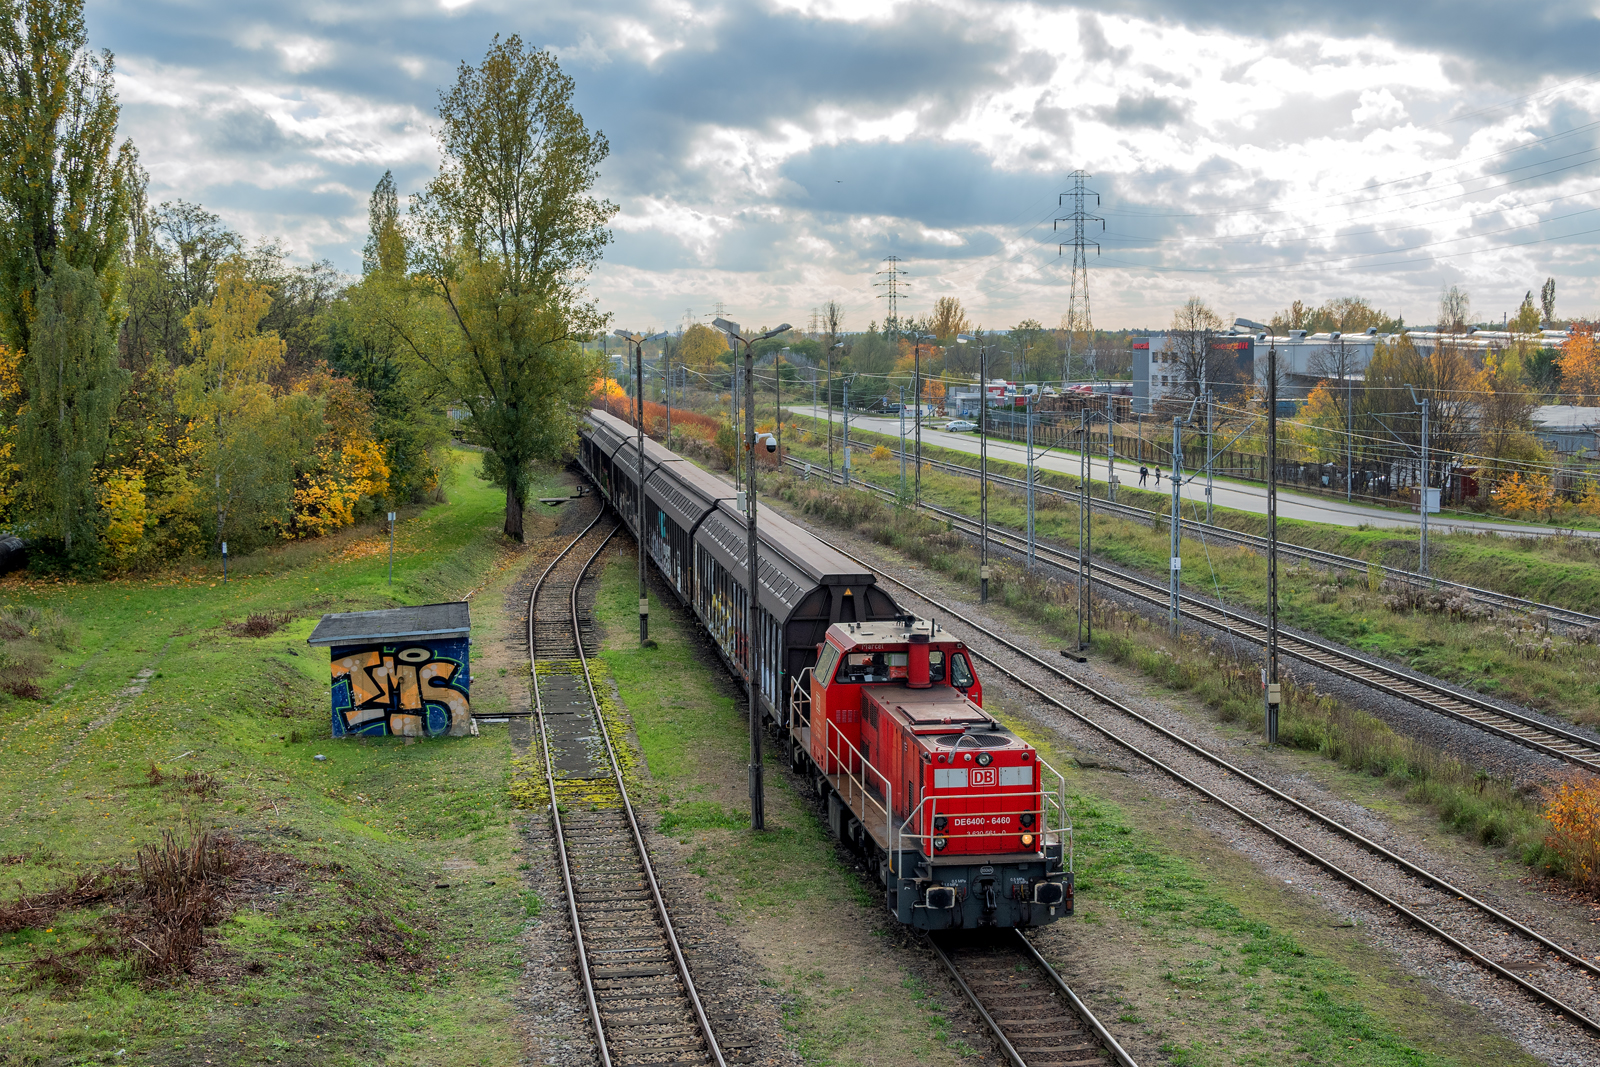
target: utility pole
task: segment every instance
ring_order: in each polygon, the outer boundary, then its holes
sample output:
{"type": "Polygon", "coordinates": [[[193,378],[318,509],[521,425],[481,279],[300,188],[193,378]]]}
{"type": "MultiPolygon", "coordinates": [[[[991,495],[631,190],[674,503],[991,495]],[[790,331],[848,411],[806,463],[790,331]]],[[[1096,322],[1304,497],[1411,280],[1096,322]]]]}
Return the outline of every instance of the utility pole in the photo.
{"type": "Polygon", "coordinates": [[[744,345],[746,431],[745,447],[749,454],[746,462],[747,606],[743,622],[746,663],[750,758],[748,773],[751,827],[754,831],[764,829],[764,791],[762,758],[763,717],[759,701],[760,689],[759,635],[761,631],[759,600],[759,557],[757,527],[757,487],[755,453],[758,437],[755,428],[755,399],[752,344],[788,330],[788,324],[753,338],[739,337],[736,325],[719,318],[713,324],[744,345]]]}
{"type": "Polygon", "coordinates": [[[1277,744],[1278,720],[1281,698],[1278,671],[1277,497],[1277,399],[1276,350],[1274,337],[1268,352],[1267,415],[1268,480],[1267,486],[1268,554],[1268,627],[1267,660],[1264,682],[1266,740],[1268,744],[1277,744]]]}
{"type": "Polygon", "coordinates": [[[1115,502],[1117,482],[1115,474],[1114,415],[1114,404],[1113,397],[1108,386],[1106,397],[1108,478],[1108,498],[1109,502],[1115,502]]]}
{"type": "Polygon", "coordinates": [[[661,339],[667,335],[663,332],[647,338],[618,329],[613,332],[632,348],[635,356],[634,375],[634,389],[637,463],[636,500],[636,514],[639,629],[641,646],[648,640],[648,615],[649,607],[646,568],[647,546],[647,531],[645,517],[645,447],[643,369],[642,347],[646,341],[661,339]]]}
{"type": "Polygon", "coordinates": [[[774,354],[775,386],[775,435],[779,467],[781,471],[783,453],[782,448],[781,374],[781,361],[782,349],[774,354]]]}
{"type": "Polygon", "coordinates": [[[906,428],[904,406],[905,408],[905,387],[900,385],[899,426],[900,487],[900,496],[902,503],[905,499],[907,483],[906,472],[906,428]]]}
{"type": "Polygon", "coordinates": [[[1206,438],[1207,444],[1206,477],[1206,507],[1205,520],[1208,525],[1213,521],[1214,455],[1214,390],[1208,388],[1205,392],[1206,400],[1206,438]]]}
{"type": "Polygon", "coordinates": [[[987,454],[987,346],[980,345],[979,429],[980,446],[980,603],[986,603],[990,573],[988,561],[987,454]]]}
{"type": "Polygon", "coordinates": [[[843,383],[842,411],[842,457],[843,483],[847,488],[850,483],[851,464],[850,459],[850,449],[848,437],[849,421],[849,379],[843,383]]]}
{"type": "Polygon", "coordinates": [[[826,396],[827,408],[828,461],[829,477],[829,484],[831,487],[834,468],[834,449],[832,435],[832,428],[831,385],[833,352],[842,346],[843,342],[836,342],[830,346],[828,352],[826,396]]]}
{"type": "Polygon", "coordinates": [[[1180,537],[1181,526],[1180,497],[1182,464],[1181,443],[1181,430],[1182,420],[1173,416],[1173,442],[1171,472],[1171,490],[1172,494],[1171,513],[1169,598],[1169,626],[1172,637],[1178,637],[1180,630],[1180,616],[1179,591],[1181,574],[1180,537]]]}
{"type": "Polygon", "coordinates": [[[919,330],[915,337],[914,360],[914,389],[915,463],[914,482],[915,486],[914,497],[915,504],[920,508],[920,489],[922,465],[921,443],[922,403],[922,379],[920,369],[920,348],[926,335],[919,330]]]}
{"type": "Polygon", "coordinates": [[[1036,561],[1035,552],[1035,533],[1034,454],[1033,447],[1034,441],[1033,408],[1032,397],[1024,392],[1024,402],[1026,450],[1026,516],[1027,564],[1029,571],[1033,569],[1036,561]]]}
{"type": "Polygon", "coordinates": [[[1429,414],[1430,398],[1424,397],[1418,400],[1414,387],[1408,383],[1407,387],[1411,392],[1414,404],[1419,402],[1421,409],[1421,524],[1419,554],[1419,573],[1432,582],[1429,572],[1428,546],[1429,524],[1428,518],[1429,504],[1429,414]]]}
{"type": "Polygon", "coordinates": [[[1078,556],[1078,651],[1085,651],[1092,643],[1091,528],[1091,504],[1089,491],[1090,471],[1088,409],[1080,409],[1079,551],[1078,556]]]}

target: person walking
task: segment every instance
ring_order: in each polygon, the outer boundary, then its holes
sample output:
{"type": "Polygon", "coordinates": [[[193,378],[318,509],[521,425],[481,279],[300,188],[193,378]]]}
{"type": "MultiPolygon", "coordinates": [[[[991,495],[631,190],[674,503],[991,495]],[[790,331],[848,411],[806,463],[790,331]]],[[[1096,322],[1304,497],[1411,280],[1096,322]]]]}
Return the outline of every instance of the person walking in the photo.
{"type": "Polygon", "coordinates": [[[1158,465],[1154,468],[1155,484],[1158,488],[1161,483],[1161,471],[1158,465]]]}
{"type": "Polygon", "coordinates": [[[1142,487],[1146,486],[1148,474],[1148,467],[1144,465],[1141,465],[1139,471],[1139,485],[1142,487]]]}

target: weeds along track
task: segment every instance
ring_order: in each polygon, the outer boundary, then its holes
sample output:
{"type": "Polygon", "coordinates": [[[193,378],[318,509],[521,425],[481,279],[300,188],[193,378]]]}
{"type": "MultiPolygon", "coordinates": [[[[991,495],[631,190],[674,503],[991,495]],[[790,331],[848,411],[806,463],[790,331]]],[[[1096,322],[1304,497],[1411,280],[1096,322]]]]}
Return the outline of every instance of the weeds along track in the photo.
{"type": "Polygon", "coordinates": [[[601,1067],[645,1067],[727,1063],[690,974],[647,851],[587,660],[596,648],[591,624],[579,609],[579,587],[618,527],[603,521],[604,511],[553,560],[535,584],[528,603],[528,638],[538,724],[556,846],[576,950],[578,970],[601,1067]]]}
{"type": "MultiPolygon", "coordinates": [[[[1070,717],[1226,811],[1273,842],[1354,889],[1387,926],[1407,924],[1457,954],[1499,980],[1513,984],[1539,1004],[1594,1035],[1600,1035],[1600,993],[1594,985],[1600,966],[1472,893],[1277,788],[974,620],[969,607],[946,602],[877,569],[878,576],[945,616],[961,619],[967,648],[1047,709],[1070,717]],[[1078,703],[1063,698],[1064,685],[1090,699],[1078,703]],[[1091,714],[1088,703],[1109,714],[1091,714]]],[[[1546,1016],[1550,1035],[1594,1049],[1589,1037],[1577,1032],[1561,1034],[1558,1024],[1546,1016]]]]}
{"type": "Polygon", "coordinates": [[[1100,1067],[1109,1059],[1122,1067],[1138,1066],[1020,931],[1013,930],[988,936],[970,934],[929,936],[934,951],[995,1036],[1012,1067],[1100,1067]]]}
{"type": "MultiPolygon", "coordinates": [[[[1357,656],[1327,644],[1279,630],[1279,652],[1340,677],[1445,716],[1585,770],[1600,773],[1600,740],[1519,714],[1432,681],[1407,674],[1372,659],[1357,656]]],[[[1179,599],[1186,617],[1262,647],[1267,643],[1267,626],[1251,617],[1185,594],[1179,599]]],[[[1164,608],[1169,604],[1167,587],[1091,561],[1091,580],[1130,598],[1164,608]]],[[[1047,566],[1076,575],[1079,560],[1076,554],[1035,539],[1034,556],[1047,566]]],[[[954,529],[974,537],[981,535],[979,521],[959,512],[924,503],[920,509],[945,521],[954,529]]],[[[990,523],[989,541],[1013,552],[1027,552],[1025,536],[990,523]]],[[[854,484],[892,499],[893,493],[857,479],[854,484]]]]}

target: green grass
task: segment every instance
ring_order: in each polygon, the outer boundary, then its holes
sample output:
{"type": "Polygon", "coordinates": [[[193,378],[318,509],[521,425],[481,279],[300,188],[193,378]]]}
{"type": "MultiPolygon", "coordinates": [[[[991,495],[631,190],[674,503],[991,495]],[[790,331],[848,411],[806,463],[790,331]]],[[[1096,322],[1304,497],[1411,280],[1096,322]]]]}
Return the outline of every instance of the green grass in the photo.
{"type": "MultiPolygon", "coordinates": [[[[511,574],[501,566],[516,560],[498,535],[504,495],[476,477],[477,456],[459,452],[448,503],[401,513],[392,591],[385,581],[387,538],[376,526],[233,560],[226,585],[213,566],[194,565],[147,578],[91,583],[12,580],[2,590],[5,605],[59,612],[75,627],[72,650],[56,657],[42,682],[47,701],[9,700],[0,709],[0,853],[17,858],[5,868],[9,882],[33,893],[93,867],[127,862],[164,830],[202,827],[226,832],[303,863],[302,891],[249,898],[221,925],[205,964],[218,978],[160,987],[139,982],[125,959],[102,961],[80,986],[25,988],[27,967],[0,967],[0,991],[8,996],[0,1033],[6,1063],[201,1062],[500,1064],[518,1055],[509,1000],[522,966],[515,939],[541,902],[524,896],[515,873],[518,842],[506,789],[511,750],[504,732],[406,745],[401,739],[330,741],[328,658],[303,643],[321,613],[455,599],[511,574]],[[152,764],[173,775],[191,770],[215,775],[222,788],[210,799],[147,778],[152,764]],[[225,628],[252,613],[286,613],[289,625],[271,637],[241,638],[225,628]],[[361,940],[376,937],[418,952],[412,970],[363,958],[361,940]],[[131,678],[152,671],[139,695],[127,693],[131,678]]],[[[0,962],[27,960],[39,949],[82,945],[100,912],[68,914],[51,928],[0,936],[0,962]]],[[[495,678],[474,678],[474,709],[503,708],[506,698],[495,678]]],[[[474,639],[496,631],[498,599],[474,599],[474,639]]]]}

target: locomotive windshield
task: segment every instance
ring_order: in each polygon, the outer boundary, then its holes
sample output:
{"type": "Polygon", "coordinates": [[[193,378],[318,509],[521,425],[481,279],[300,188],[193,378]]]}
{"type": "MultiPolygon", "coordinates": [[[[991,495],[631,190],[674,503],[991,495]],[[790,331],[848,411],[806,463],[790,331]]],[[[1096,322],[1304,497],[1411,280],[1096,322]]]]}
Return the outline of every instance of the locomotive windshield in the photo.
{"type": "Polygon", "coordinates": [[[814,675],[825,688],[832,679],[832,672],[839,656],[839,650],[830,644],[825,644],[814,670],[814,675]]]}
{"type": "MultiPolygon", "coordinates": [[[[882,652],[867,652],[863,653],[847,653],[835,679],[843,683],[854,684],[885,682],[890,681],[890,659],[894,654],[882,652]]],[[[899,654],[903,664],[905,654],[899,654]]]]}
{"type": "Polygon", "coordinates": [[[973,676],[965,656],[961,654],[957,654],[952,657],[952,678],[954,686],[961,689],[970,688],[974,682],[973,676]]]}

